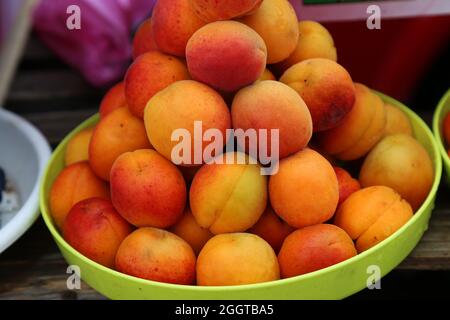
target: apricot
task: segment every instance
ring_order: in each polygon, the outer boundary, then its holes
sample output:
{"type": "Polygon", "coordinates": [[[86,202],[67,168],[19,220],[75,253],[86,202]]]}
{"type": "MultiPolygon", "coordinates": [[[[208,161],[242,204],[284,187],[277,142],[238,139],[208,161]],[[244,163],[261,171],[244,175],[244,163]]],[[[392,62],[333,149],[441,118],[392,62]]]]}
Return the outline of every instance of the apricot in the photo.
{"type": "Polygon", "coordinates": [[[204,84],[190,80],[178,81],[156,95],[150,100],[145,110],[145,125],[149,139],[156,150],[168,159],[181,166],[202,165],[204,152],[210,142],[203,139],[202,134],[198,135],[195,131],[197,126],[203,133],[210,129],[218,130],[224,139],[220,142],[225,146],[228,139],[226,131],[231,127],[231,122],[229,109],[220,94],[204,84]],[[191,152],[187,151],[184,153],[176,147],[183,147],[186,143],[191,152]],[[190,137],[184,136],[172,136],[177,133],[188,133],[190,137]],[[201,148],[196,148],[197,144],[201,148]]]}
{"type": "Polygon", "coordinates": [[[190,0],[192,6],[196,14],[203,20],[207,22],[212,22],[222,20],[230,20],[239,17],[251,14],[262,4],[262,0],[252,0],[230,1],[202,0],[190,0]]]}
{"type": "Polygon", "coordinates": [[[133,276],[149,280],[168,283],[186,285],[192,285],[195,281],[195,273],[196,257],[191,247],[181,238],[167,231],[154,228],[142,228],[133,232],[123,241],[118,250],[116,257],[116,267],[118,271],[133,276]]]}
{"type": "Polygon", "coordinates": [[[412,126],[409,119],[403,111],[396,107],[388,103],[385,104],[386,114],[386,126],[384,132],[384,136],[396,134],[405,134],[413,136],[413,131],[412,126]]]}
{"type": "Polygon", "coordinates": [[[175,56],[184,57],[186,48],[188,41],[196,31],[206,24],[195,12],[190,4],[190,0],[158,0],[153,10],[152,21],[152,25],[154,40],[158,48],[164,52],[175,56]]]}
{"type": "Polygon", "coordinates": [[[278,256],[280,268],[281,278],[287,278],[297,276],[319,270],[336,264],[355,256],[357,253],[354,244],[352,240],[345,231],[338,227],[330,224],[320,224],[293,231],[285,240],[278,256]]]}
{"type": "Polygon", "coordinates": [[[115,160],[123,153],[140,149],[151,148],[151,146],[146,135],[144,124],[142,120],[133,116],[127,108],[121,108],[114,111],[99,122],[94,130],[89,147],[89,161],[92,168],[96,175],[104,180],[109,181],[111,168],[115,160]]]}
{"type": "Polygon", "coordinates": [[[267,51],[266,46],[263,40],[255,31],[243,24],[235,21],[219,21],[208,24],[197,31],[188,42],[186,50],[186,58],[189,71],[193,79],[203,82],[219,90],[227,92],[232,92],[237,90],[256,81],[263,73],[266,67],[267,51]]]}
{"type": "Polygon", "coordinates": [[[253,226],[259,219],[265,210],[267,202],[267,180],[265,176],[261,175],[261,169],[259,165],[250,163],[250,158],[242,154],[234,153],[222,155],[217,157],[221,162],[215,159],[215,163],[207,164],[202,167],[195,176],[190,189],[190,203],[192,212],[198,224],[203,228],[207,228],[214,234],[237,232],[242,232],[253,226]],[[242,163],[238,161],[239,157],[243,159],[242,163]],[[229,157],[232,161],[227,161],[229,157]]]}
{"type": "Polygon", "coordinates": [[[358,180],[354,179],[347,171],[342,168],[338,167],[333,167],[337,177],[339,188],[339,199],[338,206],[342,204],[351,194],[361,189],[361,186],[358,180]]]}
{"type": "Polygon", "coordinates": [[[299,36],[298,21],[295,11],[290,3],[284,0],[264,0],[261,5],[254,13],[239,20],[253,29],[262,37],[267,46],[267,63],[271,64],[279,62],[289,57],[295,49],[299,36]]]}
{"type": "Polygon", "coordinates": [[[366,131],[372,122],[375,113],[374,100],[373,95],[370,89],[364,85],[355,82],[355,102],[353,107],[349,113],[347,114],[339,125],[332,129],[318,133],[316,139],[321,150],[327,154],[334,155],[349,149],[359,141],[366,131]]]}
{"type": "Polygon", "coordinates": [[[150,17],[143,22],[138,28],[134,36],[132,46],[133,44],[132,53],[133,59],[135,59],[139,56],[147,52],[156,51],[158,50],[157,46],[154,40],[152,26],[152,21],[150,17]]]}
{"type": "Polygon", "coordinates": [[[129,108],[132,114],[139,118],[143,118],[145,108],[149,100],[157,93],[176,81],[189,79],[190,77],[186,67],[181,61],[174,57],[155,51],[143,54],[137,58],[129,68],[125,77],[125,93],[129,108]]]}
{"type": "Polygon", "coordinates": [[[383,137],[387,119],[386,114],[386,110],[383,101],[376,95],[372,93],[372,104],[375,110],[371,123],[358,141],[348,149],[334,156],[337,158],[344,161],[356,160],[366,155],[380,140],[383,137]]]}
{"type": "Polygon", "coordinates": [[[277,80],[273,73],[268,69],[266,68],[263,73],[258,80],[260,81],[271,80],[275,81],[277,80]]]}
{"type": "Polygon", "coordinates": [[[445,116],[443,124],[443,130],[444,140],[447,145],[449,145],[450,143],[450,112],[445,116]]]}
{"type": "Polygon", "coordinates": [[[280,81],[290,86],[299,93],[308,107],[312,115],[314,131],[322,131],[331,129],[339,125],[348,113],[352,110],[355,100],[355,88],[352,80],[348,72],[341,66],[335,62],[327,59],[319,58],[314,58],[303,61],[292,66],[281,76],[280,81]]]}
{"type": "Polygon", "coordinates": [[[383,186],[377,186],[373,187],[362,189],[352,194],[340,207],[336,213],[334,220],[334,224],[345,230],[353,240],[357,239],[388,209],[396,202],[401,200],[400,195],[390,188],[383,186]]]}
{"type": "Polygon", "coordinates": [[[434,171],[432,162],[429,155],[423,146],[410,136],[402,134],[386,136],[369,154],[366,158],[361,169],[359,179],[363,187],[367,187],[377,185],[382,185],[387,186],[393,189],[409,202],[414,210],[417,210],[426,198],[431,189],[434,178],[434,171]]]}
{"type": "Polygon", "coordinates": [[[327,29],[319,23],[314,21],[301,21],[298,23],[299,33],[299,38],[297,44],[297,46],[292,54],[285,60],[280,63],[280,66],[283,71],[297,63],[314,58],[322,58],[331,60],[337,62],[337,53],[333,38],[327,29]]]}
{"type": "Polygon", "coordinates": [[[102,265],[110,268],[114,268],[115,262],[115,257],[118,249],[123,240],[133,231],[132,226],[121,217],[114,208],[109,200],[98,198],[91,198],[86,200],[79,202],[71,209],[65,220],[63,227],[63,237],[74,249],[90,259],[102,265]]]}
{"type": "Polygon", "coordinates": [[[95,197],[109,199],[109,189],[107,184],[96,176],[90,167],[88,161],[83,161],[72,164],[59,173],[51,188],[49,196],[49,204],[52,217],[57,227],[62,228],[64,220],[72,207],[77,203],[83,200],[95,197]]]}
{"type": "Polygon", "coordinates": [[[396,231],[412,217],[413,213],[412,208],[406,200],[402,199],[400,195],[391,188],[383,186],[374,186],[359,190],[351,195],[339,208],[335,216],[334,224],[346,231],[351,238],[356,241],[356,247],[359,253],[366,250],[387,238],[396,231]]]}
{"type": "Polygon", "coordinates": [[[357,239],[356,246],[358,252],[362,252],[372,247],[387,238],[409,221],[409,220],[413,215],[412,209],[409,203],[405,201],[401,201],[394,204],[374,223],[357,239]]]}
{"type": "Polygon", "coordinates": [[[125,93],[125,85],[123,81],[110,88],[103,98],[101,102],[99,110],[100,118],[103,118],[110,113],[115,110],[123,107],[127,107],[127,103],[125,93]]]}
{"type": "Polygon", "coordinates": [[[254,226],[247,231],[250,233],[255,234],[259,236],[269,243],[275,252],[278,253],[286,237],[296,229],[290,226],[277,215],[270,206],[268,206],[262,216],[254,226]]]}
{"type": "Polygon", "coordinates": [[[270,133],[273,130],[279,130],[279,141],[276,141],[278,145],[280,159],[284,158],[301,150],[306,147],[312,136],[312,121],[308,108],[297,92],[288,86],[282,83],[274,81],[262,81],[240,90],[234,98],[231,110],[232,120],[234,129],[241,129],[245,131],[252,129],[257,131],[262,130],[267,130],[267,137],[266,141],[258,141],[258,143],[247,143],[249,150],[245,145],[240,147],[248,149],[255,158],[258,153],[256,146],[267,145],[267,155],[273,154],[270,133]]]}
{"type": "Polygon", "coordinates": [[[325,222],[332,217],[336,209],[339,199],[339,191],[337,178],[332,166],[326,159],[317,152],[310,149],[305,149],[293,155],[280,161],[278,173],[270,177],[269,184],[269,189],[270,201],[275,212],[285,221],[290,225],[296,228],[304,227],[325,222]]]}
{"type": "Polygon", "coordinates": [[[138,227],[149,227],[166,228],[175,224],[182,216],[186,203],[187,194],[185,181],[176,166],[153,150],[138,150],[133,152],[129,152],[122,155],[116,160],[111,170],[111,196],[113,204],[117,211],[128,221],[132,224],[138,227]]]}
{"type": "Polygon", "coordinates": [[[181,238],[185,240],[193,249],[196,254],[200,254],[199,253],[208,240],[214,236],[209,230],[200,226],[196,221],[189,208],[187,208],[184,213],[182,219],[175,225],[171,228],[171,232],[177,235],[181,238]]]}
{"type": "Polygon", "coordinates": [[[68,142],[65,153],[65,162],[66,166],[70,165],[77,162],[89,160],[89,153],[88,155],[90,141],[93,133],[94,129],[93,127],[82,130],[79,132],[68,142]]]}
{"type": "Polygon", "coordinates": [[[261,238],[255,235],[246,233],[231,233],[227,234],[217,235],[208,241],[198,256],[197,265],[197,283],[201,286],[226,286],[252,284],[278,280],[279,278],[279,268],[277,258],[271,246],[261,238]]]}

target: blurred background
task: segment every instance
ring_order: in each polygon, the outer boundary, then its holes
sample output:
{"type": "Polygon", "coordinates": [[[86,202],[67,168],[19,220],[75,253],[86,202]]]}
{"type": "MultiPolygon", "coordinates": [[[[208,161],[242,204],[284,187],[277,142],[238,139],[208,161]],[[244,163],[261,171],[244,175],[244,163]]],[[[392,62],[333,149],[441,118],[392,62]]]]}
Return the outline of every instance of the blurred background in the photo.
{"type": "MultiPolygon", "coordinates": [[[[348,69],[354,79],[404,102],[413,108],[432,108],[445,90],[449,87],[450,35],[450,1],[444,0],[368,1],[353,1],[349,4],[320,4],[340,1],[306,0],[291,0],[301,20],[313,19],[322,22],[329,30],[335,39],[340,64],[348,69]],[[368,17],[367,6],[377,4],[381,9],[381,30],[369,30],[365,24],[368,17]]],[[[7,46],[17,46],[12,56],[2,55],[1,63],[12,69],[23,55],[18,71],[25,71],[35,68],[51,70],[69,66],[80,75],[87,85],[99,92],[121,80],[131,59],[131,43],[132,35],[139,23],[151,14],[155,0],[109,0],[105,1],[89,0],[0,0],[0,45],[4,52],[7,46]],[[68,18],[67,8],[73,4],[78,5],[81,11],[82,29],[70,31],[65,24],[68,18]],[[24,36],[31,30],[30,39],[24,36]]],[[[5,75],[2,79],[3,86],[13,85],[9,94],[4,94],[9,100],[8,107],[16,104],[16,87],[11,74],[8,80],[5,75]]]]}
{"type": "MultiPolygon", "coordinates": [[[[122,79],[131,59],[132,36],[140,22],[149,16],[156,0],[0,0],[0,105],[22,116],[37,126],[53,146],[57,145],[66,134],[88,117],[97,112],[100,100],[108,88],[122,79]],[[69,5],[77,5],[81,10],[81,29],[68,30],[66,22],[71,13],[66,13],[69,5]]],[[[433,112],[439,100],[450,87],[450,0],[352,1],[348,4],[330,4],[331,0],[291,0],[301,20],[316,20],[322,23],[333,35],[338,51],[338,62],[348,70],[354,79],[401,101],[417,112],[430,124],[433,112]],[[381,7],[381,30],[368,30],[366,22],[369,15],[366,10],[371,3],[381,7]]],[[[14,283],[32,291],[40,286],[39,277],[49,282],[54,275],[54,269],[66,266],[43,224],[40,220],[29,234],[3,255],[0,261],[0,268],[16,271],[0,277],[0,295],[14,283]],[[23,256],[34,264],[36,270],[26,271],[30,264],[23,263],[23,256]],[[22,273],[26,275],[19,279],[13,278],[22,273]]],[[[424,297],[439,297],[450,282],[450,274],[444,270],[436,272],[425,266],[429,271],[395,271],[384,280],[386,284],[380,292],[364,291],[353,298],[411,297],[421,291],[424,297]]],[[[53,291],[61,290],[49,285],[46,297],[54,297],[53,291]]],[[[92,291],[86,291],[85,298],[97,297],[92,291]]],[[[68,295],[62,298],[73,298],[74,293],[64,291],[68,295]]]]}

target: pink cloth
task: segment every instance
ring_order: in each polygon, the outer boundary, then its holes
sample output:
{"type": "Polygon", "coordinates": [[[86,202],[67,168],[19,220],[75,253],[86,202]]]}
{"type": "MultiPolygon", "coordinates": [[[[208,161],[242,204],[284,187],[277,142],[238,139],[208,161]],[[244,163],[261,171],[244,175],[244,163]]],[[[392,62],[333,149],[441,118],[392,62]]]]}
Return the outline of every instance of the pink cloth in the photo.
{"type": "Polygon", "coordinates": [[[112,84],[122,78],[130,61],[131,53],[131,33],[138,23],[151,14],[155,0],[42,0],[35,11],[34,22],[35,30],[44,43],[49,47],[62,59],[81,73],[89,83],[98,87],[112,84]],[[69,30],[66,24],[68,17],[67,8],[72,5],[80,6],[81,13],[81,30],[69,30]]]}

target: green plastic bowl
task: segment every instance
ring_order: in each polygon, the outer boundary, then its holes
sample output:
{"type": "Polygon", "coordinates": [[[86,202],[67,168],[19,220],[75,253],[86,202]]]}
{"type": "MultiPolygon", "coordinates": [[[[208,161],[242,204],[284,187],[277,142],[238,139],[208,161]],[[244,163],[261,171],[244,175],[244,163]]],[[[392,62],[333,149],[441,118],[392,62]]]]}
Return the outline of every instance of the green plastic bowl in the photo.
{"type": "Polygon", "coordinates": [[[443,123],[446,115],[450,110],[450,91],[449,89],[439,103],[437,108],[435,111],[433,119],[433,130],[437,144],[443,160],[448,182],[450,183],[450,158],[447,152],[445,144],[445,140],[443,137],[443,123]]]}
{"type": "Polygon", "coordinates": [[[425,202],[410,221],[394,234],[386,240],[357,256],[333,266],[311,273],[297,277],[260,284],[239,286],[217,287],[182,286],[149,281],[126,275],[100,265],[85,257],[70,246],[62,237],[55,227],[51,217],[48,202],[48,196],[52,183],[64,166],[64,152],[68,142],[76,133],[85,128],[94,125],[98,120],[98,116],[94,116],[83,123],[69,135],[63,141],[54,152],[42,181],[40,198],[41,212],[46,224],[64,257],[70,265],[76,265],[80,267],[82,279],[93,288],[108,298],[117,299],[233,299],[239,300],[252,299],[340,299],[351,295],[365,288],[372,273],[371,266],[375,265],[380,268],[380,275],[384,276],[404,260],[417,244],[427,229],[442,171],[442,165],[439,152],[431,131],[419,117],[399,102],[381,94],[382,99],[398,107],[406,113],[411,120],[416,137],[426,149],[434,163],[435,177],[432,189],[425,202]]]}

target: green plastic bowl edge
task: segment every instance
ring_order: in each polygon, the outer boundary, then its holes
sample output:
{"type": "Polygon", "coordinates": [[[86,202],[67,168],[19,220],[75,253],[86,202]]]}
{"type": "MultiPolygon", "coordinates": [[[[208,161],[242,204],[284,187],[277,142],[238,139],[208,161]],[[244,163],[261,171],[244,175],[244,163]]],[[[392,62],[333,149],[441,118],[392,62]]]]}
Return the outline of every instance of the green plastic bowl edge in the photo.
{"type": "Polygon", "coordinates": [[[450,182],[450,158],[445,147],[442,129],[443,122],[447,112],[450,112],[450,88],[440,101],[434,113],[433,120],[433,131],[438,148],[442,157],[447,177],[447,182],[450,182]]]}
{"type": "Polygon", "coordinates": [[[162,283],[136,278],[105,267],[85,257],[70,246],[62,237],[55,227],[49,212],[47,200],[47,195],[53,181],[57,174],[63,167],[63,154],[68,141],[76,134],[83,129],[94,125],[99,120],[99,115],[94,115],[81,124],[66,137],[55,150],[46,169],[40,185],[40,199],[41,213],[48,228],[66,260],[71,264],[77,264],[82,271],[82,278],[95,289],[107,297],[115,299],[250,299],[295,299],[299,298],[314,299],[341,299],[362,290],[361,279],[355,279],[349,282],[345,288],[333,288],[327,287],[327,278],[339,281],[339,275],[350,277],[346,272],[355,273],[360,267],[364,267],[378,256],[384,256],[380,253],[410,228],[411,236],[415,236],[414,243],[404,243],[405,248],[401,253],[402,257],[393,259],[389,257],[379,262],[389,266],[381,271],[381,276],[385,276],[403,260],[415,246],[427,228],[442,173],[442,163],[438,147],[431,131],[421,118],[401,103],[383,94],[376,92],[385,102],[395,105],[405,112],[412,122],[416,135],[420,132],[419,140],[427,139],[430,146],[426,146],[435,166],[435,177],[432,188],[427,198],[412,218],[405,225],[384,241],[357,256],[330,267],[307,274],[291,278],[258,284],[238,286],[216,287],[185,286],[162,283]],[[298,292],[293,290],[302,283],[309,283],[308,288],[313,292],[298,292]],[[108,284],[103,281],[110,281],[115,282],[108,284]],[[415,226],[416,231],[410,227],[415,226]]]}

